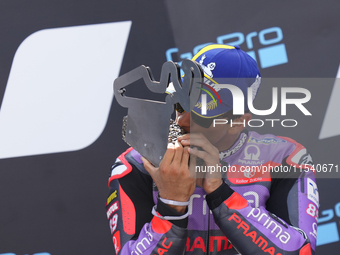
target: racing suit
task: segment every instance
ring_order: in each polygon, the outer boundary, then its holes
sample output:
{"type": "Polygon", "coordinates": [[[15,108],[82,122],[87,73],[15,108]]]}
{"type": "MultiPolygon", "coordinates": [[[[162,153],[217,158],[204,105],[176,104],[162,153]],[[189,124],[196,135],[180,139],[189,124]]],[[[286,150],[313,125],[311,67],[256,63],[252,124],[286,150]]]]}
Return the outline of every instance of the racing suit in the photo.
{"type": "Polygon", "coordinates": [[[247,255],[268,254],[272,255],[295,254],[306,255],[315,253],[319,197],[311,158],[304,147],[290,138],[259,134],[255,132],[244,130],[231,148],[222,153],[223,163],[216,171],[225,172],[223,184],[208,196],[201,187],[196,187],[194,194],[191,196],[188,211],[189,216],[182,219],[166,220],[162,216],[180,216],[181,214],[163,203],[157,196],[158,191],[151,177],[144,168],[138,152],[131,148],[119,156],[112,168],[109,183],[110,192],[106,204],[108,218],[116,254],[130,255],[195,254],[239,254],[247,255]],[[157,212],[156,216],[151,213],[154,205],[157,212]]]}

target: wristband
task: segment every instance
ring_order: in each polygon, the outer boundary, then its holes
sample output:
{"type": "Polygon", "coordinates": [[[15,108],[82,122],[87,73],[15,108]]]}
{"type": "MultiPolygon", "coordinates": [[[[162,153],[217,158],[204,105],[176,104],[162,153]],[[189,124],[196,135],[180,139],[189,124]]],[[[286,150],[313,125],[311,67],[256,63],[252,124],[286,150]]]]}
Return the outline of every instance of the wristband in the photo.
{"type": "Polygon", "coordinates": [[[162,216],[157,214],[156,207],[158,205],[154,205],[156,206],[153,206],[152,210],[152,214],[157,217],[164,220],[180,220],[184,219],[189,216],[189,210],[186,214],[179,216],[162,216]]]}
{"type": "Polygon", "coordinates": [[[164,203],[169,205],[182,206],[188,206],[190,202],[189,201],[185,202],[176,201],[172,200],[164,199],[160,197],[158,198],[164,203]]]}

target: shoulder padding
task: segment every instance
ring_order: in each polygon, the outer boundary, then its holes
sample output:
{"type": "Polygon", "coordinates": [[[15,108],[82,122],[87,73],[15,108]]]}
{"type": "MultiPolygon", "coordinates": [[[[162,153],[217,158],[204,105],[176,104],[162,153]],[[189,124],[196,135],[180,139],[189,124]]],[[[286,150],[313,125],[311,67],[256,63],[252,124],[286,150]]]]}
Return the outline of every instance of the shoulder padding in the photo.
{"type": "Polygon", "coordinates": [[[308,153],[306,148],[302,145],[298,143],[294,140],[290,138],[286,137],[279,137],[287,141],[294,144],[295,145],[295,149],[293,151],[286,160],[287,164],[301,168],[302,164],[305,168],[306,166],[307,165],[313,165],[313,161],[311,155],[308,153]]]}
{"type": "Polygon", "coordinates": [[[121,178],[126,175],[132,171],[132,167],[125,157],[133,148],[132,147],[128,149],[118,157],[113,165],[112,164],[111,171],[111,175],[108,182],[110,184],[111,181],[117,179],[121,178]]]}
{"type": "Polygon", "coordinates": [[[109,185],[112,180],[118,179],[123,177],[130,173],[133,169],[134,168],[145,174],[149,175],[149,174],[145,169],[140,159],[141,155],[131,147],[128,149],[118,157],[113,165],[112,164],[111,171],[111,175],[109,179],[109,185]]]}

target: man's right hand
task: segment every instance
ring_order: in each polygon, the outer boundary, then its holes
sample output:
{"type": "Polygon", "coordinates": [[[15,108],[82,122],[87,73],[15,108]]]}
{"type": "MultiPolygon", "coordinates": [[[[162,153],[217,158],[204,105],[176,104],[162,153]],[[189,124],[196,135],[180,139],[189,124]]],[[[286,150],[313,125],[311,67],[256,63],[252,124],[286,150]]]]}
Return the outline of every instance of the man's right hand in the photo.
{"type": "MultiPolygon", "coordinates": [[[[158,168],[154,167],[148,160],[143,157],[142,158],[145,168],[151,176],[157,187],[159,191],[159,196],[164,199],[174,200],[181,202],[187,202],[193,193],[195,189],[196,185],[196,179],[190,177],[189,162],[189,147],[187,146],[183,147],[177,140],[175,145],[169,143],[165,154],[158,168]]],[[[180,206],[168,205],[175,209],[179,212],[184,213],[187,206],[180,206]]]]}

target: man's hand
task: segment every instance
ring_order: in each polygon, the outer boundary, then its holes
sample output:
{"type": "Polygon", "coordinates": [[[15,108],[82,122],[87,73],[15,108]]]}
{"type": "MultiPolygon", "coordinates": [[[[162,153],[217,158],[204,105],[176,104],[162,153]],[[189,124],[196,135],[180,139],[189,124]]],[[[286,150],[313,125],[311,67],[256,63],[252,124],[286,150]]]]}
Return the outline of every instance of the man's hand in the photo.
{"type": "MultiPolygon", "coordinates": [[[[183,147],[178,141],[174,144],[169,144],[166,152],[158,168],[154,167],[149,161],[142,157],[143,162],[145,168],[151,176],[157,187],[159,191],[159,195],[161,198],[183,202],[187,202],[194,191],[196,186],[196,179],[190,177],[189,164],[189,147],[183,147]]],[[[184,213],[186,208],[185,206],[177,206],[169,205],[178,211],[184,213]]]]}
{"type": "MultiPolygon", "coordinates": [[[[220,164],[219,157],[219,152],[217,148],[211,144],[205,136],[201,134],[193,133],[189,133],[191,134],[186,134],[178,138],[183,146],[190,146],[189,149],[190,153],[195,157],[198,157],[204,160],[206,167],[210,166],[215,168],[220,164]],[[197,147],[201,147],[203,149],[198,151],[197,147]]],[[[209,194],[214,191],[222,184],[222,180],[221,173],[215,172],[211,173],[211,172],[205,174],[205,178],[197,178],[197,185],[203,188],[207,194],[209,194]]],[[[192,158],[191,165],[195,165],[197,160],[192,160],[195,158],[192,158]]]]}

